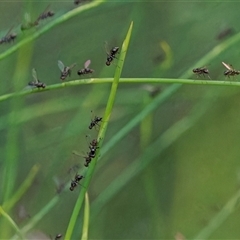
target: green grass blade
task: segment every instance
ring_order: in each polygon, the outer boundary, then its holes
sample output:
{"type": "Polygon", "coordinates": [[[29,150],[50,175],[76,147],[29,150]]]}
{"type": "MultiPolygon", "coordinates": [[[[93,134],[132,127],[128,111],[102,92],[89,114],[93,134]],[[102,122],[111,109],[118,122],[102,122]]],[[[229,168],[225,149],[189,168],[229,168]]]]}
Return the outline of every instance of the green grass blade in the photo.
{"type": "MultiPolygon", "coordinates": [[[[50,211],[56,204],[59,200],[59,195],[56,195],[52,200],[33,217],[31,219],[28,224],[24,226],[21,230],[22,235],[23,234],[25,234],[29,231],[34,228],[34,227],[40,220],[44,219],[44,217],[47,213],[51,212],[50,211]]],[[[16,235],[11,238],[11,240],[19,238],[16,235]]]]}
{"type": "MultiPolygon", "coordinates": [[[[100,129],[98,139],[99,143],[99,147],[101,150],[102,139],[103,141],[108,124],[109,120],[112,110],[115,98],[119,80],[124,62],[130,39],[133,25],[133,23],[131,23],[130,27],[127,34],[126,38],[123,43],[118,63],[119,64],[116,68],[114,79],[112,85],[111,91],[109,97],[105,113],[103,120],[103,124],[102,124],[100,129]]],[[[80,192],[79,196],[73,211],[67,230],[65,237],[65,239],[71,239],[72,237],[73,231],[83,202],[85,193],[90,183],[93,173],[95,169],[96,164],[99,154],[99,150],[97,154],[97,155],[93,161],[91,163],[88,169],[87,174],[85,177],[84,186],[80,192]]]]}
{"type": "Polygon", "coordinates": [[[88,239],[88,235],[89,221],[90,211],[90,207],[88,194],[86,191],[85,198],[84,214],[83,223],[82,236],[81,240],[86,240],[88,239]]]}
{"type": "Polygon", "coordinates": [[[28,189],[31,186],[34,179],[36,175],[40,168],[40,166],[38,165],[34,165],[30,172],[22,184],[12,197],[3,205],[3,208],[7,210],[8,211],[18,202],[28,189]]]}
{"type": "Polygon", "coordinates": [[[209,98],[212,94],[212,90],[210,89],[203,98],[193,109],[190,114],[176,123],[167,130],[152,144],[142,153],[140,157],[131,164],[128,167],[123,173],[114,179],[111,183],[98,197],[91,205],[91,213],[92,211],[91,218],[95,218],[100,211],[109,201],[113,197],[125,186],[137,175],[147,167],[151,163],[154,158],[160,154],[168,147],[172,144],[185,132],[193,126],[196,122],[211,106],[211,102],[209,102],[209,98]]]}
{"type": "Polygon", "coordinates": [[[99,132],[99,139],[103,139],[104,138],[107,127],[110,117],[115,99],[116,94],[118,85],[122,70],[125,58],[127,52],[133,26],[133,22],[132,22],[128,31],[126,38],[123,43],[119,58],[115,73],[114,78],[107,105],[104,117],[102,126],[99,132]]]}
{"type": "MultiPolygon", "coordinates": [[[[235,81],[230,79],[226,80],[198,80],[186,79],[164,78],[121,78],[120,80],[119,78],[119,83],[132,84],[132,83],[139,84],[149,83],[162,84],[176,84],[177,88],[178,88],[183,85],[181,84],[198,85],[221,86],[232,86],[232,87],[236,86],[240,87],[240,82],[235,81]]],[[[41,89],[26,90],[18,92],[11,93],[3,95],[0,96],[0,102],[5,101],[12,98],[38,93],[40,93],[44,91],[49,91],[56,90],[68,87],[72,87],[82,85],[90,84],[94,84],[113,83],[114,80],[111,78],[94,78],[92,79],[87,79],[73,80],[68,82],[49,85],[44,89],[39,90],[41,89]]],[[[175,87],[171,86],[172,90],[169,91],[172,91],[175,87]]]]}
{"type": "Polygon", "coordinates": [[[114,135],[108,143],[104,146],[103,147],[101,153],[101,157],[102,157],[112,148],[124,137],[137,125],[150,113],[153,111],[162,103],[167,99],[175,92],[176,88],[169,87],[162,93],[155,97],[155,99],[150,103],[138,114],[125,125],[119,132],[114,135]]]}
{"type": "Polygon", "coordinates": [[[24,239],[26,240],[26,239],[20,230],[17,225],[13,220],[4,210],[0,205],[0,214],[3,215],[3,216],[15,230],[18,235],[20,238],[20,239],[24,239]]]}
{"type": "Polygon", "coordinates": [[[208,239],[213,233],[216,229],[220,227],[223,222],[236,210],[239,208],[240,195],[240,191],[238,191],[227,203],[217,215],[213,218],[212,219],[209,224],[194,237],[193,239],[197,240],[200,239],[208,239]]]}

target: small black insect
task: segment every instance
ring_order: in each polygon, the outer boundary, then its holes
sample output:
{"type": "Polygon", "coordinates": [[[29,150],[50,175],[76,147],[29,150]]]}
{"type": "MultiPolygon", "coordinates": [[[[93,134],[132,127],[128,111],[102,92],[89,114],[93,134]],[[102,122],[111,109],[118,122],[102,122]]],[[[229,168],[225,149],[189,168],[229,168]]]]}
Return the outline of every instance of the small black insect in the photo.
{"type": "Polygon", "coordinates": [[[92,158],[94,158],[96,155],[96,148],[91,146],[89,146],[90,152],[88,152],[88,156],[92,158]]]}
{"type": "MultiPolygon", "coordinates": [[[[88,155],[89,156],[84,156],[85,160],[86,160],[84,166],[87,167],[88,167],[91,162],[92,158],[92,157],[88,155]]],[[[95,156],[94,155],[94,157],[95,157],[95,156]]]]}
{"type": "Polygon", "coordinates": [[[91,65],[91,60],[87,60],[84,65],[84,68],[82,69],[77,72],[78,74],[79,75],[90,74],[94,72],[94,70],[89,68],[90,63],[91,65]]]}
{"type": "Polygon", "coordinates": [[[32,74],[34,81],[28,83],[28,86],[40,88],[45,88],[46,86],[46,84],[39,81],[39,79],[37,77],[37,73],[35,69],[33,67],[32,72],[32,74]]]}
{"type": "Polygon", "coordinates": [[[55,240],[57,240],[61,238],[62,236],[62,234],[58,234],[55,236],[55,240]]]}
{"type": "Polygon", "coordinates": [[[90,151],[88,154],[90,158],[91,157],[94,158],[96,154],[96,150],[100,147],[96,146],[98,145],[98,143],[96,139],[93,139],[92,142],[91,142],[89,147],[90,151]]]}
{"type": "Polygon", "coordinates": [[[58,66],[61,72],[60,80],[61,78],[61,80],[65,80],[67,76],[70,76],[71,74],[71,69],[76,66],[76,63],[72,64],[70,67],[66,66],[64,66],[64,65],[59,59],[58,64],[58,66]]]}
{"type": "Polygon", "coordinates": [[[102,117],[99,117],[95,116],[94,119],[91,120],[89,127],[90,130],[97,125],[99,126],[99,124],[98,123],[102,121],[102,117]]]}
{"type": "Polygon", "coordinates": [[[48,5],[46,9],[45,9],[43,13],[40,14],[36,21],[37,22],[39,23],[40,20],[43,20],[50,17],[54,16],[55,13],[52,11],[48,10],[48,9],[50,5],[48,5]]]}
{"type": "Polygon", "coordinates": [[[7,33],[5,36],[0,39],[0,44],[13,42],[17,36],[17,34],[15,33],[11,33],[12,27],[7,33]]]}
{"type": "Polygon", "coordinates": [[[96,155],[96,150],[100,147],[90,145],[89,147],[90,151],[88,154],[89,157],[94,158],[96,155]]]}
{"type": "Polygon", "coordinates": [[[75,188],[84,177],[82,175],[76,174],[75,177],[75,179],[71,181],[71,185],[69,189],[71,190],[69,191],[73,191],[75,188]]]}
{"type": "Polygon", "coordinates": [[[194,74],[195,73],[198,77],[199,76],[203,75],[205,77],[206,74],[209,78],[210,79],[211,79],[209,75],[209,70],[205,67],[199,67],[201,68],[196,68],[192,70],[194,74]]]}
{"type": "Polygon", "coordinates": [[[91,162],[92,158],[95,158],[97,149],[100,147],[98,147],[98,143],[97,139],[94,139],[90,142],[89,147],[90,151],[88,153],[88,157],[85,157],[86,161],[86,165],[85,166],[87,165],[87,167],[90,162],[91,162]]]}
{"type": "Polygon", "coordinates": [[[89,144],[93,147],[97,147],[98,145],[98,143],[97,139],[93,139],[91,143],[89,144]]]}
{"type": "Polygon", "coordinates": [[[90,157],[88,152],[87,155],[88,156],[85,156],[81,154],[77,153],[79,152],[73,151],[72,153],[78,156],[79,156],[83,157],[86,161],[84,165],[85,167],[89,167],[88,166],[91,161],[92,159],[91,155],[90,157]]]}
{"type": "Polygon", "coordinates": [[[118,53],[119,49],[119,47],[113,47],[110,51],[109,53],[106,49],[107,56],[106,65],[109,66],[111,65],[111,63],[114,59],[115,57],[116,59],[116,54],[118,53]]]}
{"type": "Polygon", "coordinates": [[[223,62],[222,63],[227,69],[228,70],[224,71],[224,75],[229,77],[232,76],[239,75],[240,73],[240,71],[234,69],[232,65],[227,64],[223,62]]]}

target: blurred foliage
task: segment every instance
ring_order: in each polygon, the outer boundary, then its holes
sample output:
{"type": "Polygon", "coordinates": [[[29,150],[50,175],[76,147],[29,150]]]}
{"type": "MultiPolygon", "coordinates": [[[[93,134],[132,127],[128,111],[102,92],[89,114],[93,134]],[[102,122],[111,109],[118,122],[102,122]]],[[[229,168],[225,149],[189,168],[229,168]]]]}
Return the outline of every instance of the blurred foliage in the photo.
{"type": "MultiPolygon", "coordinates": [[[[103,146],[111,143],[117,134],[153,101],[157,104],[152,112],[123,138],[102,155],[88,190],[90,207],[89,239],[173,239],[178,232],[191,239],[206,228],[238,191],[240,176],[239,148],[237,143],[240,139],[238,119],[240,112],[240,93],[237,87],[229,87],[184,85],[164,101],[159,100],[171,86],[165,85],[153,85],[160,88],[159,94],[152,98],[146,88],[139,84],[120,84],[106,137],[103,146]],[[107,194],[111,195],[103,205],[97,205],[107,194]]],[[[68,80],[78,79],[76,72],[83,67],[85,60],[92,59],[91,67],[95,70],[93,77],[104,78],[113,76],[115,66],[105,67],[106,55],[103,43],[108,42],[109,47],[121,45],[131,21],[135,22],[132,37],[121,77],[163,77],[178,78],[191,66],[202,58],[217,45],[240,31],[238,22],[239,12],[239,3],[213,2],[130,2],[108,1],[94,8],[90,9],[54,27],[36,39],[0,61],[1,77],[0,95],[21,90],[32,80],[32,68],[36,68],[40,80],[48,85],[60,82],[60,72],[57,66],[58,59],[68,65],[76,62],[77,66],[68,80]],[[232,29],[231,35],[218,39],[219,34],[229,28],[232,29]]],[[[58,195],[56,191],[56,181],[67,182],[74,178],[75,171],[68,171],[76,164],[80,166],[77,172],[85,172],[84,158],[73,156],[71,151],[76,150],[84,155],[88,150],[88,141],[85,136],[90,134],[90,139],[95,138],[98,132],[94,129],[90,131],[88,127],[92,117],[91,110],[98,116],[103,116],[110,90],[110,84],[88,84],[33,94],[4,101],[0,104],[0,129],[1,133],[0,144],[1,153],[0,164],[0,194],[1,206],[7,203],[22,184],[35,164],[40,164],[40,169],[30,187],[12,209],[6,212],[18,226],[20,230],[32,223],[35,216],[45,207],[47,212],[30,230],[40,237],[44,232],[46,239],[60,232],[64,235],[81,187],[70,193],[68,188],[58,195]],[[25,214],[20,214],[20,209],[25,209],[25,214]]],[[[11,27],[18,35],[14,43],[0,45],[0,54],[53,21],[49,19],[44,20],[39,26],[21,33],[20,26],[27,11],[34,20],[47,7],[48,3],[36,1],[0,2],[0,36],[4,36],[11,27]]],[[[238,61],[240,42],[237,42],[210,62],[205,63],[209,67],[211,79],[224,80],[222,61],[232,64],[236,69],[240,69],[238,61]]],[[[232,214],[215,230],[211,232],[211,239],[235,239],[240,235],[238,214],[240,209],[234,206],[232,214]]],[[[55,12],[54,19],[75,8],[72,0],[61,2],[52,2],[49,8],[55,12]]],[[[8,238],[14,235],[16,230],[0,215],[0,238],[8,238]]],[[[78,225],[83,226],[83,212],[80,212],[78,225]]],[[[80,239],[82,226],[73,233],[80,239]]]]}

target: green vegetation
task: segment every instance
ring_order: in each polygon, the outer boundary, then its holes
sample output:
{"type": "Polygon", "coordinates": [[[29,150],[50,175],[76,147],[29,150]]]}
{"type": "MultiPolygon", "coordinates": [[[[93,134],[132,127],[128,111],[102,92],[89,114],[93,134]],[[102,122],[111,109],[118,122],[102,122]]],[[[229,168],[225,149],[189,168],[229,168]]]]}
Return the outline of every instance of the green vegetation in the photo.
{"type": "Polygon", "coordinates": [[[1,36],[5,35],[14,20],[13,15],[21,18],[11,31],[18,33],[15,42],[0,44],[1,93],[0,100],[1,157],[0,162],[0,239],[31,239],[35,237],[49,239],[61,233],[64,239],[171,239],[182,234],[188,239],[234,239],[240,235],[238,214],[240,165],[238,144],[239,140],[239,76],[224,77],[222,61],[233,65],[239,71],[238,51],[240,44],[240,30],[237,21],[239,12],[236,4],[201,2],[197,3],[169,2],[119,2],[102,0],[89,2],[75,7],[72,1],[52,4],[47,8],[54,11],[55,15],[36,24],[30,29],[21,32],[21,21],[27,11],[35,21],[46,6],[45,2],[0,3],[0,12],[10,15],[1,24],[1,36]],[[76,63],[70,75],[62,82],[57,64],[60,59],[67,66],[76,63]],[[90,142],[97,138],[98,148],[88,167],[84,166],[90,142]],[[46,84],[46,88],[26,88],[32,77],[32,68],[36,69],[39,80],[46,84]],[[105,41],[110,49],[116,46],[120,49],[110,66],[106,66],[105,41]],[[78,77],[77,72],[89,58],[94,73],[78,77]],[[211,79],[193,74],[192,69],[205,66],[209,68],[211,79]],[[77,173],[85,176],[71,192],[69,188],[77,173]],[[96,127],[89,129],[89,125],[96,115],[103,118],[96,127]],[[218,39],[219,33],[228,28],[232,29],[222,39],[218,39]]]}

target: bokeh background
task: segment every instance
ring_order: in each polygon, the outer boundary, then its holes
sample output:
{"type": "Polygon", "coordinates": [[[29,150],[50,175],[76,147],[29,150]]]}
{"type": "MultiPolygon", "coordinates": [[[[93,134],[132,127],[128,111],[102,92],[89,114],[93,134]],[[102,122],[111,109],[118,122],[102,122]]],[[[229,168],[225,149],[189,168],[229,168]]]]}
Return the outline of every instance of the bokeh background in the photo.
{"type": "MultiPolygon", "coordinates": [[[[238,191],[240,182],[240,152],[239,148],[240,136],[240,92],[238,87],[226,86],[189,85],[185,84],[158,104],[156,108],[139,124],[131,129],[127,135],[104,154],[98,164],[88,191],[90,198],[91,218],[89,229],[89,239],[173,239],[178,232],[190,239],[196,236],[209,225],[238,191]],[[101,198],[112,194],[107,200],[101,204],[101,198]],[[133,175],[129,179],[124,177],[128,174],[133,175]],[[114,182],[116,186],[108,187],[114,182]]],[[[22,90],[32,78],[32,68],[36,68],[40,80],[48,85],[60,83],[60,72],[57,65],[58,59],[68,66],[76,62],[77,66],[68,80],[80,79],[76,73],[88,58],[92,60],[91,67],[95,70],[93,78],[112,77],[116,66],[105,67],[106,55],[104,44],[106,40],[110,47],[121,45],[132,20],[134,25],[130,44],[122,74],[122,78],[150,78],[155,77],[178,78],[216,46],[239,33],[239,13],[240,3],[212,1],[190,2],[175,1],[133,2],[107,1],[97,7],[86,11],[54,27],[41,36],[0,61],[1,79],[0,95],[22,90]]],[[[84,154],[88,149],[88,140],[85,136],[97,137],[97,129],[87,129],[92,117],[91,110],[98,116],[103,116],[110,91],[110,84],[89,84],[32,94],[22,97],[9,99],[0,103],[0,147],[1,151],[0,166],[0,194],[1,204],[5,203],[18,189],[33,166],[39,163],[40,169],[30,188],[8,213],[21,229],[56,196],[57,183],[70,181],[76,173],[84,171],[84,158],[71,155],[74,150],[84,154]]],[[[106,137],[103,144],[108,144],[132,119],[169,89],[173,85],[120,84],[106,137]],[[150,86],[160,88],[158,94],[153,97],[147,90],[150,86]]],[[[51,22],[48,18],[35,28],[21,33],[20,28],[26,12],[34,19],[50,4],[49,8],[55,12],[54,19],[75,8],[73,1],[25,1],[5,2],[1,1],[0,6],[0,36],[4,36],[11,27],[18,35],[14,43],[0,45],[0,55],[17,43],[51,22]]],[[[67,189],[60,194],[57,203],[30,231],[41,233],[47,236],[65,232],[81,187],[72,192],[67,189]]],[[[240,69],[239,55],[240,41],[217,55],[212,62],[206,62],[212,79],[224,81],[222,61],[232,64],[236,69],[240,69]]],[[[233,212],[209,235],[211,239],[239,239],[240,229],[239,209],[234,207],[233,212]]],[[[1,216],[1,238],[9,238],[16,233],[1,216]]],[[[75,239],[80,238],[82,222],[82,213],[80,213],[78,227],[74,232],[75,239]]],[[[198,81],[197,76],[192,75],[188,77],[198,81]]]]}

